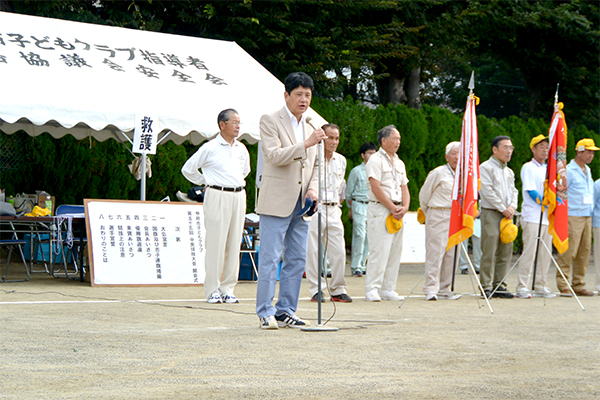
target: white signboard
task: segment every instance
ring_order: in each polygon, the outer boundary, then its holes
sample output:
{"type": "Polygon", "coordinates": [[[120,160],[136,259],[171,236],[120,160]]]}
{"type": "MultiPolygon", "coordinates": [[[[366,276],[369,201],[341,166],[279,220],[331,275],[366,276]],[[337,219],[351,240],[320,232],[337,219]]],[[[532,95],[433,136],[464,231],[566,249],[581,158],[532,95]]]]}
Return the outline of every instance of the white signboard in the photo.
{"type": "Polygon", "coordinates": [[[158,135],[157,129],[155,128],[158,123],[158,119],[156,116],[149,114],[137,114],[134,131],[134,139],[132,151],[134,153],[156,154],[158,135]]]}
{"type": "Polygon", "coordinates": [[[425,263],[426,254],[425,245],[425,225],[421,225],[417,220],[417,212],[408,212],[403,219],[403,227],[404,231],[403,236],[403,246],[401,258],[401,263],[425,263]]]}
{"type": "Polygon", "coordinates": [[[85,203],[88,226],[88,242],[91,247],[91,285],[198,285],[203,283],[204,275],[205,236],[203,206],[199,204],[86,199],[85,203]]]}

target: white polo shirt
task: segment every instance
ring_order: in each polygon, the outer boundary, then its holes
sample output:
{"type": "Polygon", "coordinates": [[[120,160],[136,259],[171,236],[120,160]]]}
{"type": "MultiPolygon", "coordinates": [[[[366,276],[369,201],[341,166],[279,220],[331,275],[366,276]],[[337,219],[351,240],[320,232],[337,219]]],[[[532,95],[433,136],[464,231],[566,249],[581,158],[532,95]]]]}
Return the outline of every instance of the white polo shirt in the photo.
{"type": "Polygon", "coordinates": [[[396,153],[391,159],[382,147],[380,150],[371,156],[366,166],[367,182],[369,189],[369,201],[378,201],[372,191],[369,178],[373,178],[381,183],[380,185],[385,194],[393,201],[399,202],[402,201],[402,194],[401,187],[409,182],[406,173],[405,165],[400,159],[396,153]]]}
{"type": "Polygon", "coordinates": [[[195,154],[187,160],[182,169],[182,173],[189,181],[198,185],[206,184],[210,186],[214,185],[224,187],[238,187],[245,186],[245,177],[249,174],[250,170],[249,154],[244,144],[236,140],[231,146],[219,133],[215,138],[201,146],[195,154]]]}
{"type": "MultiPolygon", "coordinates": [[[[521,217],[524,222],[539,224],[541,209],[541,205],[534,201],[527,192],[532,190],[537,191],[542,197],[544,193],[544,183],[546,176],[547,164],[541,164],[534,159],[522,165],[521,174],[523,197],[521,217]]],[[[543,225],[548,225],[547,211],[541,221],[543,225]]]]}
{"type": "Polygon", "coordinates": [[[322,194],[321,198],[324,203],[335,203],[339,206],[345,197],[345,180],[344,180],[347,163],[345,157],[335,151],[329,161],[325,159],[324,168],[321,172],[325,179],[325,186],[322,190],[322,194]]]}

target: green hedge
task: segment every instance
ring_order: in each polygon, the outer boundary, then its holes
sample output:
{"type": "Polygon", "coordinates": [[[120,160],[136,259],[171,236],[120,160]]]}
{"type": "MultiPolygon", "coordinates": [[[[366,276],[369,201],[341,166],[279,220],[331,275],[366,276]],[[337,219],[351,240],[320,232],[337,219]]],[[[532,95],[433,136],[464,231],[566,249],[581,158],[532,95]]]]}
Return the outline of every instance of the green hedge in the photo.
{"type": "MultiPolygon", "coordinates": [[[[48,133],[31,139],[22,131],[10,136],[0,133],[2,146],[20,146],[23,158],[18,169],[0,169],[0,187],[6,189],[7,194],[45,190],[56,196],[57,204],[81,204],[84,198],[139,199],[140,185],[129,172],[127,166],[133,158],[126,146],[113,140],[103,142],[87,139],[79,141],[70,136],[54,140],[48,133]]],[[[410,210],[418,209],[418,192],[429,171],[445,162],[444,153],[447,142],[460,140],[462,117],[447,110],[426,105],[418,111],[402,105],[370,108],[349,98],[338,101],[332,101],[314,98],[312,107],[326,119],[340,126],[341,136],[338,152],[346,156],[348,162],[347,173],[361,162],[359,146],[366,141],[377,142],[377,131],[385,125],[395,124],[403,138],[398,156],[406,163],[411,197],[410,210]]],[[[514,116],[499,121],[479,115],[478,120],[480,161],[484,161],[491,156],[491,139],[499,135],[511,136],[516,149],[509,165],[517,175],[517,187],[521,188],[520,173],[521,165],[532,158],[528,145],[531,138],[540,134],[547,135],[551,114],[547,120],[537,119],[523,120],[514,116]]],[[[147,200],[159,200],[168,195],[174,200],[177,189],[186,192],[193,185],[181,175],[180,170],[186,159],[198,149],[188,143],[178,146],[171,142],[159,146],[155,156],[151,156],[153,177],[147,180],[147,200]]],[[[600,145],[600,135],[581,125],[569,127],[568,144],[568,159],[574,158],[576,141],[585,137],[593,138],[600,145]]],[[[247,212],[253,212],[255,205],[255,170],[246,178],[248,198],[247,212]]],[[[347,208],[344,204],[343,220],[346,230],[346,243],[351,244],[351,223],[347,217],[347,208]]],[[[590,166],[595,179],[600,178],[600,155],[590,166]]],[[[257,145],[247,145],[253,168],[256,164],[257,145]]],[[[565,111],[568,124],[568,107],[565,111]]]]}
{"type": "MultiPolygon", "coordinates": [[[[359,146],[366,141],[377,142],[377,131],[385,125],[394,124],[399,130],[402,136],[402,143],[398,154],[405,164],[410,181],[408,186],[411,196],[410,210],[415,211],[418,207],[418,193],[429,171],[445,163],[445,147],[449,142],[460,140],[462,121],[462,115],[456,115],[448,110],[425,105],[419,110],[410,109],[404,105],[380,107],[371,109],[347,97],[344,101],[333,102],[321,99],[314,99],[312,107],[327,120],[340,126],[341,139],[338,151],[348,159],[347,175],[353,167],[361,162],[359,146]]],[[[494,137],[504,135],[511,137],[516,150],[509,164],[517,178],[517,189],[521,192],[520,170],[522,165],[531,159],[532,155],[528,145],[531,138],[540,134],[548,135],[551,114],[547,120],[537,119],[524,120],[514,116],[499,121],[478,115],[479,148],[480,162],[486,161],[491,155],[491,142],[494,137]]],[[[568,149],[567,153],[569,160],[575,157],[575,144],[578,140],[586,137],[594,139],[600,145],[600,135],[587,129],[584,125],[569,126],[568,135],[568,149]]],[[[347,216],[347,207],[344,206],[343,220],[347,245],[351,243],[351,222],[347,216]]],[[[594,179],[600,178],[600,154],[590,165],[594,179]]],[[[568,124],[568,109],[565,109],[566,117],[568,124]]],[[[519,209],[522,198],[519,194],[519,209]]]]}

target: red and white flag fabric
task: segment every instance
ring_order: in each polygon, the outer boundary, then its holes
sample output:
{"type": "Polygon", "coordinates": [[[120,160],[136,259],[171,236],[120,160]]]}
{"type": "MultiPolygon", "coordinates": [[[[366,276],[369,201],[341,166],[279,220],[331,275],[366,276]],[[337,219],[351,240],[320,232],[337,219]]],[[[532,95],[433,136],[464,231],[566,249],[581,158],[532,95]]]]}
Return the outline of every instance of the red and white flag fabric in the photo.
{"type": "Polygon", "coordinates": [[[455,179],[452,194],[452,205],[448,244],[447,250],[469,238],[473,233],[474,220],[477,214],[477,205],[479,186],[479,165],[478,142],[478,134],[475,107],[479,102],[479,98],[470,93],[467,101],[465,113],[463,119],[459,156],[459,160],[456,168],[455,179]]]}
{"type": "Polygon", "coordinates": [[[563,110],[563,103],[557,103],[555,107],[549,131],[549,142],[550,144],[547,167],[547,179],[545,183],[545,189],[543,205],[548,207],[549,232],[553,238],[553,243],[560,254],[564,253],[568,248],[568,207],[567,184],[567,161],[566,157],[567,127],[563,110]]]}

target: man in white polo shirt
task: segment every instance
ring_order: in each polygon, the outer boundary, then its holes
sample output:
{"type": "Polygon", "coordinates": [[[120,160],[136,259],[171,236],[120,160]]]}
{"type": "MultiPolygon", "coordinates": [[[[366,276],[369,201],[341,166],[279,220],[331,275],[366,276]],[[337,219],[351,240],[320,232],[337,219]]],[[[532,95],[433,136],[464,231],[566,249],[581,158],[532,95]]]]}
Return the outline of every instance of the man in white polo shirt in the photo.
{"type": "Polygon", "coordinates": [[[544,190],[544,182],[546,178],[547,170],[546,161],[548,157],[549,145],[548,138],[543,135],[539,135],[530,140],[530,146],[533,156],[532,160],[523,165],[521,171],[523,198],[521,217],[521,225],[523,233],[523,254],[518,266],[518,281],[516,292],[518,298],[531,298],[532,294],[528,287],[532,273],[534,260],[537,246],[538,250],[535,280],[534,296],[550,298],[556,297],[547,286],[547,275],[550,264],[550,254],[544,247],[543,243],[535,243],[540,232],[540,238],[549,250],[552,251],[552,237],[548,232],[548,220],[546,211],[541,219],[543,227],[540,231],[541,204],[543,200],[544,190]]]}
{"type": "MultiPolygon", "coordinates": [[[[326,124],[322,128],[327,136],[325,143],[325,155],[321,173],[322,178],[325,178],[321,196],[322,207],[321,225],[323,249],[323,253],[328,255],[331,267],[331,275],[332,279],[329,288],[332,301],[347,303],[352,302],[352,298],[346,292],[347,285],[344,276],[346,260],[346,252],[344,236],[344,228],[341,218],[341,204],[345,186],[346,158],[335,151],[340,141],[340,131],[338,126],[334,124],[326,124]]],[[[319,219],[316,214],[310,221],[306,269],[306,276],[309,283],[309,290],[312,302],[318,302],[319,295],[318,290],[318,233],[319,219]]],[[[326,287],[326,281],[322,278],[322,289],[326,287]]]]}
{"type": "Polygon", "coordinates": [[[239,273],[239,257],[246,207],[245,178],[250,171],[249,155],[245,146],[237,140],[240,130],[240,116],[234,109],[225,109],[218,115],[218,123],[220,132],[216,137],[203,145],[183,166],[182,173],[189,181],[198,185],[206,184],[204,199],[204,220],[206,231],[205,275],[204,288],[209,303],[239,303],[233,292],[239,273]]]}
{"type": "Polygon", "coordinates": [[[394,125],[389,125],[378,131],[378,138],[381,149],[370,157],[366,167],[369,191],[369,202],[367,216],[367,226],[370,250],[368,269],[365,285],[365,297],[367,301],[377,302],[383,300],[400,301],[404,299],[395,291],[397,282],[402,250],[403,229],[398,226],[409,208],[410,196],[407,184],[408,180],[405,166],[396,153],[400,147],[401,137],[399,132],[394,125]],[[388,217],[395,226],[392,232],[387,228],[386,221],[388,217]]]}

